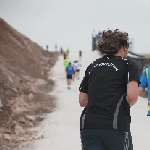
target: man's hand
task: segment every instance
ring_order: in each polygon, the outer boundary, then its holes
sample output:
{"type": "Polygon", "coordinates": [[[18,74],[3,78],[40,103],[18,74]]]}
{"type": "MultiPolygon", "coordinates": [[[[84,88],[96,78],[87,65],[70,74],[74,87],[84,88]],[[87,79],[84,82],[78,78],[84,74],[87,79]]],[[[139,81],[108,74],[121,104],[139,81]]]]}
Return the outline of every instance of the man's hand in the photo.
{"type": "Polygon", "coordinates": [[[88,94],[86,93],[80,92],[79,97],[79,102],[81,107],[86,107],[88,102],[88,94]]]}
{"type": "Polygon", "coordinates": [[[149,97],[148,96],[148,91],[140,87],[139,88],[139,96],[145,98],[149,97]]]}

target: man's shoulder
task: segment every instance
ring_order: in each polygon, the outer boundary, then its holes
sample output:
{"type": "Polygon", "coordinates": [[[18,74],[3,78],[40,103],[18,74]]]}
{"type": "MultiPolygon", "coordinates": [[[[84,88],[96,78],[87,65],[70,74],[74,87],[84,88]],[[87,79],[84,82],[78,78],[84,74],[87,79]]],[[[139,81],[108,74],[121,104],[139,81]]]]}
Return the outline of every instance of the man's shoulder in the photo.
{"type": "Polygon", "coordinates": [[[131,59],[127,58],[123,59],[127,61],[130,63],[136,63],[131,59]]]}
{"type": "Polygon", "coordinates": [[[91,69],[90,70],[94,67],[94,66],[100,62],[101,61],[99,60],[103,58],[100,58],[95,60],[93,62],[88,65],[87,70],[91,69]]]}
{"type": "Polygon", "coordinates": [[[138,66],[138,64],[132,60],[131,59],[127,59],[128,64],[131,66],[139,67],[138,66]]]}
{"type": "Polygon", "coordinates": [[[103,59],[104,58],[99,58],[95,60],[90,64],[96,64],[102,61],[103,59]]]}

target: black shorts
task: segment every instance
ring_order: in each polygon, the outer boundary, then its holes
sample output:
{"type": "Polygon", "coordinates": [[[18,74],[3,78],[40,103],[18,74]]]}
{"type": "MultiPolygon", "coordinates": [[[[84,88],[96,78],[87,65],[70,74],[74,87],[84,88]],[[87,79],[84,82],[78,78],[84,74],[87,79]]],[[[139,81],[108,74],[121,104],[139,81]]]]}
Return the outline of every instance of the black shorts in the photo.
{"type": "Polygon", "coordinates": [[[81,134],[82,150],[133,150],[132,139],[131,133],[129,132],[120,131],[116,129],[83,129],[82,131],[81,129],[81,134]]]}
{"type": "Polygon", "coordinates": [[[72,79],[72,75],[67,75],[67,77],[66,75],[67,79],[72,79]]]}
{"type": "Polygon", "coordinates": [[[80,72],[79,68],[78,70],[77,68],[76,72],[80,72]]]}

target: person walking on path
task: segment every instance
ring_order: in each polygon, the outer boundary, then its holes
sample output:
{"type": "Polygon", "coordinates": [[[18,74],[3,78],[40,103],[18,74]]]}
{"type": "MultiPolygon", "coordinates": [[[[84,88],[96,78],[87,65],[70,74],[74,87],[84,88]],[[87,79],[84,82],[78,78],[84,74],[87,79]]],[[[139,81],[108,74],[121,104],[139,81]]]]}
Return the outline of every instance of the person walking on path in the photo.
{"type": "Polygon", "coordinates": [[[148,98],[148,111],[147,116],[150,116],[150,66],[146,68],[145,69],[145,70],[142,74],[140,80],[140,81],[139,96],[144,98],[148,98]]]}
{"type": "Polygon", "coordinates": [[[64,60],[67,59],[67,54],[64,52],[63,54],[64,60]]]}
{"type": "Polygon", "coordinates": [[[79,50],[79,59],[81,62],[82,58],[82,52],[83,51],[79,50]]]}
{"type": "Polygon", "coordinates": [[[72,79],[74,82],[76,70],[75,65],[76,61],[75,60],[72,64],[73,69],[74,67],[74,72],[72,76],[72,79]]]}
{"type": "Polygon", "coordinates": [[[80,78],[80,73],[81,65],[79,61],[76,61],[74,67],[75,65],[75,75],[79,81],[80,78]]]}
{"type": "Polygon", "coordinates": [[[60,52],[62,56],[63,53],[63,49],[64,48],[60,47],[60,52]]]}
{"type": "Polygon", "coordinates": [[[71,89],[71,84],[72,76],[74,72],[74,68],[71,66],[71,62],[69,62],[69,66],[66,67],[66,72],[67,76],[66,74],[67,82],[68,89],[71,89]]]}
{"type": "Polygon", "coordinates": [[[68,59],[64,59],[64,64],[65,70],[66,72],[66,67],[70,66],[69,65],[69,60],[68,59]]]}
{"type": "Polygon", "coordinates": [[[128,35],[126,32],[122,32],[117,29],[113,31],[108,29],[108,30],[103,32],[102,41],[98,41],[98,50],[106,55],[96,60],[88,66],[85,72],[85,75],[80,85],[79,90],[80,91],[79,98],[79,103],[81,107],[85,107],[81,115],[80,120],[81,141],[83,150],[133,150],[132,137],[130,131],[130,124],[131,120],[130,113],[130,107],[134,105],[137,102],[139,89],[138,85],[139,79],[139,69],[137,65],[131,60],[126,59],[127,57],[129,43],[128,40],[128,35]]]}
{"type": "Polygon", "coordinates": [[[70,49],[68,47],[66,50],[66,54],[69,59],[69,57],[70,49]]]}

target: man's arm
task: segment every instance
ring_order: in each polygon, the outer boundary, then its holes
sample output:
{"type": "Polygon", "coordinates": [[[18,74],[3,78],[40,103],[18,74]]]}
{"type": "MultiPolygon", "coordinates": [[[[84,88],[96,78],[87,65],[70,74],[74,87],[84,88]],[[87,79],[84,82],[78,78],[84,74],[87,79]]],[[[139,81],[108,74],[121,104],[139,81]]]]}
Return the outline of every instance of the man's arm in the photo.
{"type": "Polygon", "coordinates": [[[88,80],[89,70],[92,65],[92,62],[87,68],[85,72],[85,75],[80,85],[79,90],[80,91],[79,96],[79,103],[81,107],[86,107],[88,103],[88,80]]]}
{"type": "Polygon", "coordinates": [[[126,99],[129,105],[132,106],[137,102],[139,89],[138,84],[138,82],[134,81],[130,81],[127,85],[127,94],[126,99]]]}
{"type": "Polygon", "coordinates": [[[86,93],[80,92],[79,97],[79,102],[81,107],[86,107],[88,102],[88,94],[86,93]]]}
{"type": "Polygon", "coordinates": [[[130,107],[131,106],[132,106],[137,102],[138,98],[139,88],[138,86],[140,77],[139,74],[139,68],[136,64],[136,63],[131,60],[128,60],[128,72],[129,70],[128,74],[128,78],[127,89],[127,94],[126,99],[130,107]]]}

